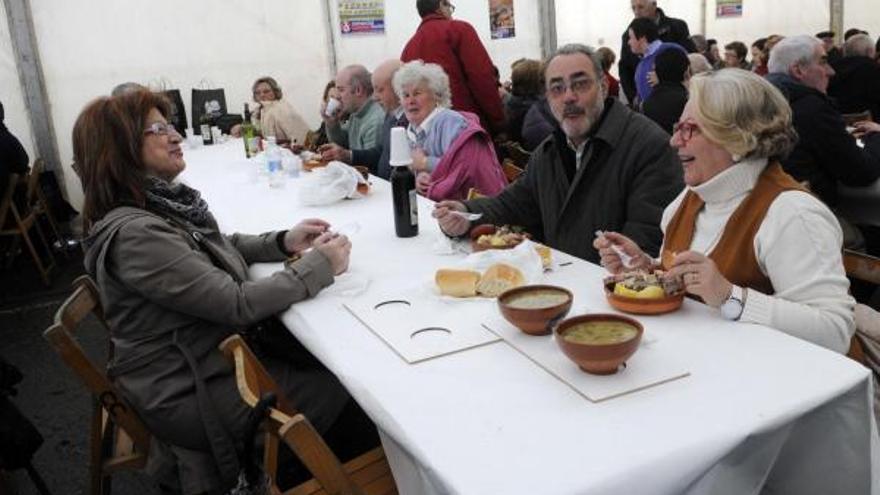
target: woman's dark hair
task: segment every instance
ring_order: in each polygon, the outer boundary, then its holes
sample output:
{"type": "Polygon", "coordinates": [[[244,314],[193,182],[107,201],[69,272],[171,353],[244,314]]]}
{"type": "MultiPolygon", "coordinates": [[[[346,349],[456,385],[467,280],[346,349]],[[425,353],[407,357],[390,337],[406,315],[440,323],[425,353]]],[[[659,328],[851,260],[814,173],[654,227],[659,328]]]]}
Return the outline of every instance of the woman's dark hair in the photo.
{"type": "Polygon", "coordinates": [[[616,55],[612,49],[603,46],[597,49],[597,53],[602,61],[602,70],[606,72],[610,70],[616,60],[616,55]]]}
{"type": "Polygon", "coordinates": [[[739,41],[734,41],[724,46],[725,50],[730,50],[734,52],[739,60],[745,60],[748,52],[748,49],[745,44],[739,41]]]}
{"type": "Polygon", "coordinates": [[[690,65],[689,57],[681,50],[675,49],[668,49],[660,52],[655,59],[655,72],[660,82],[682,83],[685,79],[685,75],[690,65]]]}
{"type": "Polygon", "coordinates": [[[335,80],[330,80],[326,85],[323,92],[322,101],[327,102],[329,95],[330,90],[336,87],[336,85],[335,80]]]}
{"type": "Polygon", "coordinates": [[[252,87],[252,94],[255,101],[258,101],[256,97],[256,92],[257,86],[262,83],[266,83],[272,90],[276,100],[282,99],[283,93],[280,86],[274,78],[267,76],[258,78],[253,84],[252,87]]]}
{"type": "Polygon", "coordinates": [[[84,193],[83,214],[85,225],[89,226],[100,219],[115,207],[126,204],[144,205],[144,168],[141,153],[146,119],[151,110],[157,109],[166,119],[170,113],[170,102],[162,95],[143,89],[112,97],[101,97],[88,104],[79,115],[73,128],[72,137],[75,168],[80,178],[84,193]]]}

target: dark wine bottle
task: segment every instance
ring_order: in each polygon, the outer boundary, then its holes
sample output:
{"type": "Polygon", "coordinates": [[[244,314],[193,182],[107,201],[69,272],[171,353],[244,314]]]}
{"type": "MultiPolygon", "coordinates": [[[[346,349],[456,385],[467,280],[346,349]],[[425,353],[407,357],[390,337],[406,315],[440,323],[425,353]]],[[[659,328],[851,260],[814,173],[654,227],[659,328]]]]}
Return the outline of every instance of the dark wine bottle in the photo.
{"type": "Polygon", "coordinates": [[[211,130],[212,124],[212,119],[208,112],[204,112],[200,117],[200,130],[202,138],[203,145],[210,145],[214,144],[214,142],[211,130]]]}
{"type": "Polygon", "coordinates": [[[408,166],[395,166],[392,172],[391,177],[394,217],[396,235],[403,238],[412,237],[418,235],[418,224],[417,195],[414,175],[408,166]]]}

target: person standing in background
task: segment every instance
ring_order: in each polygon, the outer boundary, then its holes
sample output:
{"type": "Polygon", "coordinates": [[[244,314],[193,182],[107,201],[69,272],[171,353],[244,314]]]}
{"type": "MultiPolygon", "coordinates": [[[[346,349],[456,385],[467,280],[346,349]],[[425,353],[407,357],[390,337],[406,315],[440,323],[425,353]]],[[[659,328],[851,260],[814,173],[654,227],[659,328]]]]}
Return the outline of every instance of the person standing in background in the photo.
{"type": "MultiPolygon", "coordinates": [[[[656,0],[631,0],[631,7],[635,18],[648,18],[656,25],[659,39],[665,42],[679,43],[687,52],[695,52],[696,48],[691,40],[687,23],[682,20],[666,16],[663,10],[657,7],[656,0]]],[[[629,102],[633,102],[636,95],[635,73],[640,59],[630,48],[628,43],[629,37],[629,28],[622,34],[622,43],[618,73],[623,90],[629,102]]]]}
{"type": "Polygon", "coordinates": [[[8,129],[5,124],[5,111],[1,101],[0,103],[0,201],[5,196],[8,187],[11,174],[17,174],[22,175],[28,173],[29,169],[29,158],[27,153],[21,143],[8,129]]]}
{"type": "Polygon", "coordinates": [[[505,116],[493,69],[493,63],[473,26],[466,22],[452,19],[455,6],[449,0],[417,0],[416,5],[422,20],[416,32],[407,43],[401,54],[401,61],[406,62],[417,60],[440,65],[449,77],[452,96],[452,109],[474,113],[479,116],[484,128],[497,140],[506,132],[505,116]]]}
{"type": "Polygon", "coordinates": [[[602,67],[607,87],[607,95],[610,97],[619,98],[620,86],[619,81],[614,76],[610,74],[610,69],[616,60],[616,54],[609,47],[600,47],[597,51],[602,62],[602,67]]]}

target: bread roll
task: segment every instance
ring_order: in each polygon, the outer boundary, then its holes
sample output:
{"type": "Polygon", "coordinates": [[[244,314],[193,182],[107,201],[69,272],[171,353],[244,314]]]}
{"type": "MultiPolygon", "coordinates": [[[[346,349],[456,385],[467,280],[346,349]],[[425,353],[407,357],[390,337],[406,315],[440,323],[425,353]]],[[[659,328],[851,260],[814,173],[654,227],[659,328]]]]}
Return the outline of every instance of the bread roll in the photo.
{"type": "Polygon", "coordinates": [[[521,271],[514,267],[503,263],[497,263],[489,267],[480,279],[476,288],[478,293],[484,296],[491,297],[496,297],[508,289],[514,288],[522,285],[526,282],[521,271]]]}
{"type": "Polygon", "coordinates": [[[480,278],[480,272],[468,270],[441,269],[435,273],[435,282],[443,295],[447,295],[455,297],[472,297],[476,296],[476,285],[480,278]]]}

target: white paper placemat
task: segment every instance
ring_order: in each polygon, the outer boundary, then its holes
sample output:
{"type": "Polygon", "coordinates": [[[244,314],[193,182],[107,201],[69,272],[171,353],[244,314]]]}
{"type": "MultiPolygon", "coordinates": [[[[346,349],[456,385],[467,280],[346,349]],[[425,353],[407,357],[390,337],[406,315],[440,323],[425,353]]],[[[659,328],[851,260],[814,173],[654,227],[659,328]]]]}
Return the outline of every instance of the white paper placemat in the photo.
{"type": "Polygon", "coordinates": [[[411,364],[491,343],[501,341],[499,337],[482,326],[481,322],[496,300],[488,299],[482,304],[472,301],[445,301],[438,298],[425,297],[417,291],[378,294],[368,294],[343,305],[356,318],[381,339],[404,360],[411,364]]]}
{"type": "Polygon", "coordinates": [[[488,319],[484,326],[543,369],[592,402],[600,402],[688,376],[690,372],[675,359],[674,349],[664,348],[662,339],[649,334],[647,328],[638,350],[615,375],[592,375],[581,370],[575,363],[565,356],[552,336],[532,336],[524,333],[499,316],[488,319]]]}

